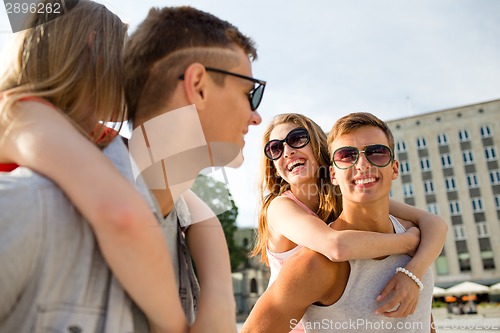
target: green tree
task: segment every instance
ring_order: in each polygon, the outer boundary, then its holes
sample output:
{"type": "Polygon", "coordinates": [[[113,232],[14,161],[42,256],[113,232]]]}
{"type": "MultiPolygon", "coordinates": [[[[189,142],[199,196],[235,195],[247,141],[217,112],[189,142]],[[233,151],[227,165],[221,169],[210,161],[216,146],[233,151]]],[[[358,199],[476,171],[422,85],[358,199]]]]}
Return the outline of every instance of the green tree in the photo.
{"type": "Polygon", "coordinates": [[[246,251],[241,247],[237,245],[234,239],[234,233],[237,229],[236,223],[236,219],[238,215],[238,209],[226,184],[211,177],[203,175],[199,175],[191,189],[217,214],[217,216],[221,223],[225,236],[230,256],[231,266],[231,270],[234,271],[239,268],[241,264],[247,261],[246,251]]]}

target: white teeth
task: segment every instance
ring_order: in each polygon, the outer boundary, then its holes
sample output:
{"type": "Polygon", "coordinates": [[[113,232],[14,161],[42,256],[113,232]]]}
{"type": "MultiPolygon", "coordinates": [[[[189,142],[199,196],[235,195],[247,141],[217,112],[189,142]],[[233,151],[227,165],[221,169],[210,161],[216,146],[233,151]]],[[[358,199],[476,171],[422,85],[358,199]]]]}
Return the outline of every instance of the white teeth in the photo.
{"type": "Polygon", "coordinates": [[[304,164],[305,162],[305,160],[303,159],[298,159],[296,160],[295,160],[288,164],[287,167],[288,171],[292,171],[292,169],[296,167],[298,165],[304,164]]]}
{"type": "Polygon", "coordinates": [[[364,178],[366,179],[361,179],[355,180],[355,183],[356,185],[365,184],[371,183],[376,181],[376,179],[374,178],[364,178]]]}

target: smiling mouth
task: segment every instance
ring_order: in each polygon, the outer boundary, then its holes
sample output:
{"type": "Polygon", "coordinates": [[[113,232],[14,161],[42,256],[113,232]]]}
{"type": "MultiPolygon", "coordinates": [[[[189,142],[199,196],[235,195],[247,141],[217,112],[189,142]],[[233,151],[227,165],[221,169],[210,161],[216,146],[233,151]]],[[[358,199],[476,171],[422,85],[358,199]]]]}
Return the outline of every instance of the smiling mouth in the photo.
{"type": "Polygon", "coordinates": [[[373,177],[369,178],[366,178],[354,180],[354,183],[357,185],[362,185],[369,184],[373,183],[377,181],[377,178],[373,177]]]}
{"type": "Polygon", "coordinates": [[[291,162],[287,165],[287,170],[290,172],[294,170],[297,167],[301,166],[305,164],[305,160],[303,159],[298,159],[291,162]]]}

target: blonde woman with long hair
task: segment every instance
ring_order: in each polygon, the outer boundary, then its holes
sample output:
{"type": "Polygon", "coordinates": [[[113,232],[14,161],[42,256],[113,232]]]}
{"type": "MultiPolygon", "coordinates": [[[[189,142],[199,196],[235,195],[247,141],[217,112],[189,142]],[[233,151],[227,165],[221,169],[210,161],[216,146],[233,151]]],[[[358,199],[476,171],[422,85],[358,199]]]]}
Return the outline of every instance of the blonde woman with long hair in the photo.
{"type": "MultiPolygon", "coordinates": [[[[270,284],[275,280],[284,261],[296,252],[302,247],[307,247],[324,255],[333,261],[344,261],[352,259],[374,258],[396,253],[412,253],[416,250],[415,256],[405,268],[418,275],[426,271],[440,252],[442,241],[445,237],[447,226],[441,218],[407,205],[391,200],[390,210],[393,215],[416,223],[421,230],[421,241],[413,227],[406,233],[393,235],[356,231],[336,231],[327,226],[341,213],[341,191],[330,182],[328,169],[330,165],[326,135],[318,125],[307,117],[300,114],[280,114],[275,117],[266,129],[263,139],[264,154],[261,171],[260,187],[262,204],[259,218],[257,242],[252,254],[261,256],[263,262],[270,266],[271,272],[270,284]]],[[[384,315],[406,317],[414,312],[418,299],[418,289],[413,281],[402,274],[396,274],[379,296],[378,301],[385,300],[391,292],[395,294],[376,311],[384,315]],[[389,311],[399,304],[396,311],[389,311]]]]}
{"type": "MultiPolygon", "coordinates": [[[[164,332],[183,332],[187,325],[179,300],[171,260],[161,228],[145,200],[100,151],[111,142],[118,132],[107,129],[101,122],[121,123],[126,115],[122,85],[122,59],[127,27],[121,20],[102,5],[88,0],[72,1],[43,1],[44,6],[60,2],[64,8],[75,7],[54,19],[54,14],[39,14],[34,17],[32,28],[16,33],[14,45],[8,49],[0,78],[0,161],[3,171],[10,171],[18,165],[32,169],[55,182],[64,192],[90,224],[104,258],[122,285],[147,316],[152,329],[164,332]]],[[[0,306],[0,324],[28,325],[34,317],[13,323],[12,309],[0,306]],[[3,310],[10,311],[10,315],[3,317],[3,310]]],[[[2,286],[2,295],[17,291],[13,285],[2,286]]],[[[58,277],[70,273],[62,271],[51,273],[58,277]]],[[[3,271],[14,266],[2,263],[3,271]]],[[[16,262],[16,254],[12,254],[10,263],[16,262]]],[[[51,199],[40,197],[41,204],[51,199]]],[[[105,301],[106,295],[100,295],[100,302],[105,301]]],[[[55,286],[54,293],[65,286],[55,286]]],[[[81,258],[83,264],[92,258],[81,258]]],[[[36,216],[41,222],[44,216],[36,216]]],[[[2,259],[8,255],[4,251],[2,259]]]]}

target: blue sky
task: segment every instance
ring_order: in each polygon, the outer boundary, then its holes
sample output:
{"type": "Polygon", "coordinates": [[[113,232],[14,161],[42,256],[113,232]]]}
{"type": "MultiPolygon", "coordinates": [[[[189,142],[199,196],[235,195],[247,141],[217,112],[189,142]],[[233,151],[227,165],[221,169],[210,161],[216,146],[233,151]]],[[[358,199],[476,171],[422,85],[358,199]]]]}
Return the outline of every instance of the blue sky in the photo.
{"type": "MultiPolygon", "coordinates": [[[[253,72],[255,77],[268,81],[264,99],[259,109],[264,124],[249,130],[244,151],[246,158],[244,165],[239,170],[227,170],[231,191],[240,210],[238,221],[239,226],[255,226],[257,219],[257,173],[261,151],[261,137],[265,127],[274,115],[286,112],[303,113],[315,120],[325,130],[329,130],[338,117],[356,111],[367,111],[387,120],[500,98],[500,0],[323,0],[301,1],[269,0],[237,1],[208,0],[202,1],[104,0],[99,2],[104,3],[134,29],[152,6],[190,5],[209,12],[233,23],[258,43],[259,59],[254,63],[253,72]]],[[[0,48],[10,33],[10,27],[3,7],[0,11],[0,48]]]]}

